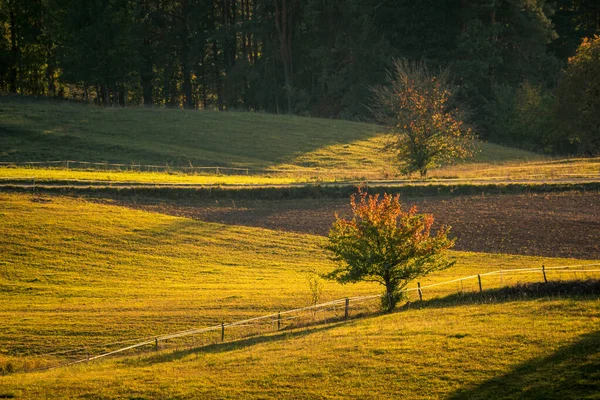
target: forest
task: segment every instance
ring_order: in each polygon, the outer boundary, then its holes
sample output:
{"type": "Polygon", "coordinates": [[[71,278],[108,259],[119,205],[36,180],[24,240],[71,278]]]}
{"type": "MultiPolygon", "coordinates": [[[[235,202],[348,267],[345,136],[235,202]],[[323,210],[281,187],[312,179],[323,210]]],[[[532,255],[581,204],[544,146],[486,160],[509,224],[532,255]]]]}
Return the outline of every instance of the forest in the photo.
{"type": "MultiPolygon", "coordinates": [[[[546,153],[597,154],[600,148],[599,129],[596,120],[576,129],[568,117],[580,115],[571,109],[579,94],[571,89],[578,84],[564,84],[572,60],[586,39],[600,49],[600,40],[594,38],[600,31],[600,1],[589,0],[205,0],[0,0],[0,92],[68,99],[113,107],[146,106],[280,113],[355,120],[373,120],[369,106],[373,86],[386,83],[387,73],[395,58],[425,61],[430,69],[442,68],[450,72],[454,89],[453,103],[467,109],[470,122],[482,139],[546,153]]],[[[588,79],[579,71],[579,79],[588,79]]]]}

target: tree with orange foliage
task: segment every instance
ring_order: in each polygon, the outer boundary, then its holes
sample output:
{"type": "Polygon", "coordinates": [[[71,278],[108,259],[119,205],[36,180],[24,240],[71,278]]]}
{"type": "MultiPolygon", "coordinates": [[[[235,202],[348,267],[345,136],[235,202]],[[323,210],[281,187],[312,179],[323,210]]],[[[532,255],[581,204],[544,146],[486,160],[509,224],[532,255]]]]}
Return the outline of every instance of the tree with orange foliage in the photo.
{"type": "Polygon", "coordinates": [[[464,122],[464,113],[457,107],[450,107],[451,94],[449,72],[441,69],[437,75],[430,72],[424,61],[416,62],[401,59],[393,61],[394,70],[388,73],[389,85],[372,88],[373,100],[371,111],[377,120],[388,128],[393,135],[392,140],[386,145],[386,149],[394,151],[401,165],[401,173],[408,175],[418,171],[423,178],[429,169],[440,165],[441,162],[448,162],[469,157],[472,152],[474,133],[464,122]]]}
{"type": "Polygon", "coordinates": [[[414,206],[407,211],[403,211],[398,195],[384,194],[381,199],[376,195],[369,195],[359,187],[358,193],[351,196],[351,207],[354,215],[351,220],[342,219],[336,213],[336,219],[329,233],[326,249],[333,253],[332,259],[339,265],[325,277],[344,283],[364,281],[377,282],[385,286],[385,292],[382,298],[382,310],[392,311],[402,298],[402,291],[410,281],[436,271],[450,267],[456,262],[446,259],[445,251],[454,245],[454,240],[447,238],[450,227],[441,227],[433,237],[430,233],[434,218],[429,214],[417,214],[417,210],[414,206]]]}

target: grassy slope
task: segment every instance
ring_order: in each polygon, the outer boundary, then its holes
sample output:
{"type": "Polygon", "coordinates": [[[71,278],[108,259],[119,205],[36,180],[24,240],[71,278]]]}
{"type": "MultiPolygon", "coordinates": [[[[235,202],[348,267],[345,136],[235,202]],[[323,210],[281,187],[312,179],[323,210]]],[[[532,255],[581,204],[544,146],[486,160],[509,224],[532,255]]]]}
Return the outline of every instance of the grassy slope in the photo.
{"type": "Polygon", "coordinates": [[[600,319],[600,299],[553,299],[414,310],[341,324],[273,335],[229,344],[218,344],[202,349],[137,357],[48,372],[0,377],[1,391],[22,398],[140,399],[249,398],[274,398],[373,399],[388,398],[517,399],[526,398],[549,399],[596,399],[600,388],[600,336],[597,330],[600,319]]]}
{"type": "MultiPolygon", "coordinates": [[[[332,268],[319,246],[323,238],[251,228],[224,226],[62,197],[39,198],[26,195],[0,194],[0,310],[0,364],[15,362],[26,355],[169,332],[254,316],[308,304],[307,271],[326,271],[332,268]]],[[[175,363],[128,361],[94,367],[82,376],[77,370],[1,378],[3,390],[26,391],[26,397],[38,397],[38,390],[55,397],[74,396],[105,391],[108,398],[133,396],[135,392],[150,397],[180,392],[191,399],[203,390],[239,392],[248,395],[265,389],[272,395],[327,381],[313,393],[323,395],[341,385],[347,394],[368,394],[367,376],[373,375],[375,391],[384,395],[405,386],[401,379],[388,388],[385,384],[387,373],[399,374],[406,365],[411,365],[411,388],[428,386],[413,364],[417,349],[422,352],[419,363],[432,362],[441,373],[439,393],[488,379],[493,373],[504,372],[531,357],[544,356],[592,329],[598,314],[598,302],[555,301],[549,303],[531,302],[504,309],[473,308],[465,310],[412,311],[375,320],[354,322],[338,331],[317,330],[318,335],[299,336],[300,342],[276,341],[229,352],[186,357],[175,363]],[[478,357],[479,373],[467,379],[463,371],[453,384],[452,359],[478,357]],[[453,341],[446,336],[455,331],[474,336],[466,341],[453,341]],[[497,347],[507,332],[514,336],[509,345],[497,347]],[[534,318],[540,315],[550,315],[549,320],[534,318]],[[115,368],[110,379],[105,373],[115,368]],[[378,332],[386,332],[380,341],[378,332]],[[330,371],[335,378],[326,379],[330,371]],[[470,318],[458,317],[465,312],[470,318]]],[[[456,267],[428,278],[424,284],[501,268],[574,263],[568,260],[471,253],[452,253],[460,261],[456,267]]],[[[379,292],[380,288],[366,284],[343,286],[328,282],[322,300],[352,295],[379,292]]],[[[472,289],[477,284],[471,280],[464,289],[472,289]]],[[[442,291],[425,291],[427,297],[442,291]]],[[[500,282],[483,281],[486,287],[500,282]]]]}
{"type": "Polygon", "coordinates": [[[348,143],[373,137],[377,129],[372,125],[340,121],[252,113],[193,111],[166,109],[114,109],[74,104],[17,100],[10,98],[0,98],[0,131],[2,135],[2,159],[30,161],[38,160],[71,159],[164,165],[166,162],[186,165],[190,162],[196,165],[238,165],[262,167],[292,162],[296,156],[333,144],[348,143]]]}
{"type": "MultiPolygon", "coordinates": [[[[262,175],[247,174],[237,175],[193,174],[178,172],[165,173],[161,172],[76,170],[60,168],[0,167],[0,181],[31,183],[34,178],[37,183],[49,182],[67,184],[76,184],[85,181],[88,185],[100,182],[161,184],[226,185],[280,185],[298,183],[341,182],[351,180],[369,180],[392,177],[391,175],[348,171],[339,173],[278,173],[262,175]]],[[[463,183],[475,182],[509,182],[513,180],[561,180],[577,178],[596,180],[600,177],[600,158],[564,160],[560,163],[549,162],[509,163],[500,165],[466,164],[446,167],[434,170],[428,175],[432,178],[437,179],[451,178],[448,182],[452,183],[454,178],[461,178],[463,183]]]]}
{"type": "MultiPolygon", "coordinates": [[[[101,161],[163,165],[167,162],[182,165],[217,165],[262,167],[316,167],[334,169],[357,169],[379,172],[390,170],[391,158],[379,151],[385,141],[378,126],[344,121],[251,113],[190,111],[166,109],[114,109],[48,101],[31,101],[15,98],[0,97],[0,161],[43,161],[72,159],[86,161],[101,161]]],[[[479,162],[498,162],[541,158],[532,153],[490,144],[482,144],[482,151],[475,160],[479,162]]]]}
{"type": "Polygon", "coordinates": [[[219,175],[149,172],[123,171],[103,171],[44,168],[12,167],[10,168],[0,168],[0,180],[19,181],[30,182],[34,179],[38,182],[56,182],[75,183],[83,181],[94,183],[98,182],[164,184],[225,185],[280,185],[284,184],[313,182],[317,180],[306,177],[286,175],[267,176],[247,175],[219,175]]]}

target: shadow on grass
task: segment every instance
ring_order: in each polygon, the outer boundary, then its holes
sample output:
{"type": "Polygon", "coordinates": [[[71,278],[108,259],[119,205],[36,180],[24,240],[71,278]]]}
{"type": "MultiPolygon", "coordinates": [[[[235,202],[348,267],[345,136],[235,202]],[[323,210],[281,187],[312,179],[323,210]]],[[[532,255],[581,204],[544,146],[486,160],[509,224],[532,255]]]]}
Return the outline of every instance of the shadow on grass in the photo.
{"type": "Polygon", "coordinates": [[[353,320],[346,320],[344,321],[338,321],[330,323],[324,326],[311,326],[294,328],[293,330],[284,330],[272,335],[265,334],[261,336],[253,336],[232,341],[207,345],[190,349],[173,351],[162,353],[136,360],[123,360],[124,363],[139,366],[143,366],[174,361],[193,354],[221,353],[238,350],[264,343],[269,343],[299,338],[312,334],[329,330],[347,324],[353,320]]]}
{"type": "MultiPolygon", "coordinates": [[[[424,301],[408,303],[397,309],[396,314],[414,308],[435,308],[452,307],[470,304],[495,303],[530,300],[542,298],[554,298],[567,297],[573,299],[579,298],[583,300],[600,295],[600,280],[577,280],[573,281],[560,281],[556,282],[523,284],[495,289],[489,289],[482,292],[456,294],[424,301]]],[[[144,366],[178,360],[192,354],[213,353],[220,353],[238,350],[260,344],[293,339],[302,337],[319,332],[327,331],[355,321],[382,316],[380,312],[353,314],[348,320],[340,320],[340,316],[326,320],[298,326],[272,334],[266,333],[226,342],[207,345],[200,345],[194,348],[163,352],[140,359],[129,359],[122,362],[128,365],[144,366]]],[[[594,336],[596,343],[598,342],[598,337],[594,336]]],[[[596,349],[599,353],[600,349],[596,349]]]]}
{"type": "Polygon", "coordinates": [[[452,400],[465,399],[573,399],[600,398],[600,330],[579,337],[578,341],[570,345],[559,348],[556,352],[546,357],[542,357],[531,360],[520,365],[507,374],[490,379],[475,387],[466,389],[460,389],[447,398],[452,400]]]}
{"type": "Polygon", "coordinates": [[[600,280],[596,279],[588,279],[586,280],[552,281],[545,283],[531,283],[521,284],[494,289],[489,289],[479,292],[456,293],[447,296],[420,301],[410,302],[399,308],[400,311],[416,308],[437,308],[452,307],[469,304],[496,303],[530,300],[545,298],[556,298],[567,297],[573,299],[585,299],[591,296],[600,296],[600,280]]]}

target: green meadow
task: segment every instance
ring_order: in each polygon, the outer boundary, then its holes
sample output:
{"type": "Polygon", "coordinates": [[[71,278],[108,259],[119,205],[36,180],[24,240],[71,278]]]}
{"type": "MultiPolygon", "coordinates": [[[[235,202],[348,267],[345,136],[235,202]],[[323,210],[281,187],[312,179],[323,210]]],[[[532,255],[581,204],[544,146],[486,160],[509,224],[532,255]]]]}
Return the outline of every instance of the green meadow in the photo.
{"type": "MultiPolygon", "coordinates": [[[[179,167],[200,166],[240,167],[260,170],[260,176],[219,178],[195,177],[179,178],[173,174],[161,174],[157,177],[147,174],[114,176],[109,173],[97,173],[76,171],[1,169],[1,178],[27,178],[34,174],[42,179],[70,179],[121,180],[138,179],[142,182],[177,182],[226,184],[232,182],[241,183],[273,179],[273,183],[314,180],[330,180],[342,178],[383,178],[397,176],[396,159],[382,150],[388,138],[382,128],[372,124],[335,120],[255,113],[199,111],[153,108],[105,108],[88,105],[24,99],[0,96],[0,162],[32,162],[66,160],[179,167]],[[282,169],[288,172],[287,176],[273,177],[275,172],[282,169]]],[[[546,157],[525,151],[488,143],[478,142],[473,160],[432,171],[431,176],[448,177],[478,177],[482,168],[496,169],[508,165],[512,167],[525,163],[551,161],[546,157]]],[[[578,164],[571,165],[571,169],[581,172],[578,164]]],[[[591,168],[594,172],[599,170],[597,161],[591,168]]],[[[540,168],[529,166],[529,174],[540,168]]]]}

